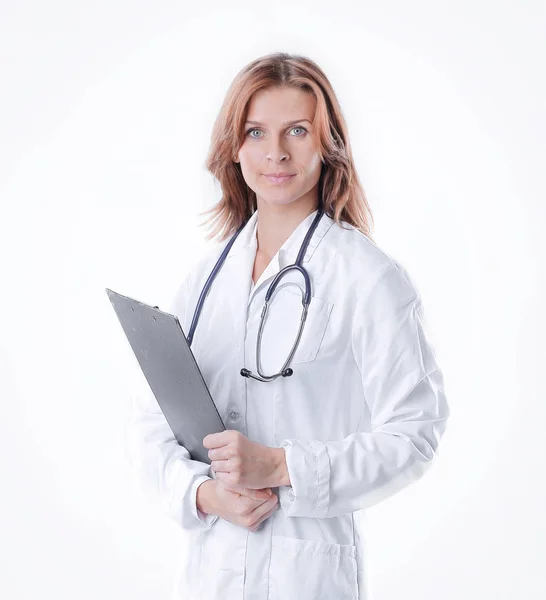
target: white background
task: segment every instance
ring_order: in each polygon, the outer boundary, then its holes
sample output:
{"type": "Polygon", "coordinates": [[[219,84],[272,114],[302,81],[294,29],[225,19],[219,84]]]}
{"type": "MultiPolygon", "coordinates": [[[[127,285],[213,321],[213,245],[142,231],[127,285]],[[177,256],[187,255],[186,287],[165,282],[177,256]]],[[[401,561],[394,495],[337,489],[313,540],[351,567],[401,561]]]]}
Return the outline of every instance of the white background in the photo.
{"type": "Polygon", "coordinates": [[[206,250],[200,213],[219,199],[219,190],[203,167],[213,123],[231,79],[250,60],[277,50],[306,55],[320,64],[333,84],[347,120],[356,165],[376,221],[372,234],[378,245],[405,265],[421,292],[429,334],[443,370],[452,414],[436,465],[421,481],[367,512],[368,581],[373,600],[543,599],[546,595],[546,477],[544,312],[545,198],[545,2],[490,1],[365,2],[230,3],[134,2],[10,2],[2,0],[0,16],[0,250],[2,291],[0,353],[0,547],[2,596],[12,600],[42,598],[79,600],[125,598],[136,600],[169,598],[185,546],[184,533],[136,488],[125,461],[121,439],[131,389],[144,380],[104,289],[108,287],[160,307],[167,305],[192,260],[206,250]]]}

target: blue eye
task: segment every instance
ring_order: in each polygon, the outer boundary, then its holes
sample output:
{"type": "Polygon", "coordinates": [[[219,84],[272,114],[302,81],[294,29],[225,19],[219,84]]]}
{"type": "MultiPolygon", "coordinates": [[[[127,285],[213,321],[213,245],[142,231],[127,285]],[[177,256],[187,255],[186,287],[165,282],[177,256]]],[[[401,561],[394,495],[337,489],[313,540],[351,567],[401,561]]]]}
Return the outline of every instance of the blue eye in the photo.
{"type": "MultiPolygon", "coordinates": [[[[252,128],[246,131],[246,135],[249,135],[251,132],[256,131],[261,131],[260,129],[256,128],[252,128]]],[[[307,133],[307,130],[302,126],[295,126],[290,129],[300,129],[307,133]]],[[[258,137],[250,135],[250,137],[255,139],[259,139],[259,135],[258,137]]],[[[304,134],[300,135],[294,136],[297,137],[303,137],[304,134]]]]}
{"type": "MultiPolygon", "coordinates": [[[[304,132],[308,132],[307,131],[303,126],[296,126],[292,128],[295,129],[300,129],[304,131],[304,132]]],[[[303,137],[301,136],[295,136],[298,137],[303,137]]]]}

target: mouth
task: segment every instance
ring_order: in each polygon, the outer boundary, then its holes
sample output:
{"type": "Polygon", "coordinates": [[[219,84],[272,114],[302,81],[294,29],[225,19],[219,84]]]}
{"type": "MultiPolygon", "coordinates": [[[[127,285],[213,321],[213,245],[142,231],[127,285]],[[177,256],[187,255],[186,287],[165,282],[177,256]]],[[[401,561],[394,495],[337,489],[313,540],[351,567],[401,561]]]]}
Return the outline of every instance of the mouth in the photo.
{"type": "Polygon", "coordinates": [[[295,174],[289,175],[278,176],[272,175],[268,175],[264,174],[264,177],[270,182],[274,184],[283,184],[288,181],[295,177],[295,174]]]}

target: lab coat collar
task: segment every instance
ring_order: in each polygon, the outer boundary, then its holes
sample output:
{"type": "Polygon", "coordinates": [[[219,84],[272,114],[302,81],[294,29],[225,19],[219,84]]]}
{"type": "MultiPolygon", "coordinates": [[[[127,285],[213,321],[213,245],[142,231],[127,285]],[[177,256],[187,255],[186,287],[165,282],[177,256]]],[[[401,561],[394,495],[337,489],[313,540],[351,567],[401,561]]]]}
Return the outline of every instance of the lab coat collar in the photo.
{"type": "MultiPolygon", "coordinates": [[[[226,258],[225,266],[228,286],[224,298],[229,306],[232,317],[231,322],[233,330],[234,353],[237,361],[243,365],[245,360],[244,351],[244,344],[246,332],[246,322],[248,307],[256,296],[263,288],[280,270],[296,261],[299,250],[307,232],[317,213],[317,209],[299,224],[272,259],[255,284],[252,288],[252,276],[256,254],[257,242],[257,210],[253,213],[235,240],[226,258]]],[[[308,263],[323,238],[335,221],[324,213],[310,240],[304,257],[303,262],[308,263]]],[[[287,281],[293,280],[301,282],[301,275],[292,272],[287,274],[287,281]]],[[[241,377],[243,387],[246,379],[241,377]]],[[[245,393],[242,387],[241,393],[245,393]]]]}
{"type": "MultiPolygon", "coordinates": [[[[318,209],[309,215],[300,223],[281,247],[276,256],[279,262],[278,266],[282,268],[287,265],[295,262],[302,243],[318,211],[318,209]]],[[[258,209],[251,216],[243,228],[230,250],[228,257],[235,256],[244,251],[252,250],[255,256],[257,245],[257,229],[258,209]]],[[[304,257],[302,262],[308,262],[322,239],[334,222],[328,215],[323,214],[310,240],[304,257]]]]}
{"type": "MultiPolygon", "coordinates": [[[[279,271],[287,266],[295,263],[298,253],[309,228],[318,211],[316,209],[299,224],[272,259],[257,281],[251,292],[253,270],[257,246],[257,210],[253,213],[234,242],[227,256],[226,265],[230,272],[231,290],[227,297],[232,310],[234,325],[237,331],[241,331],[246,317],[246,308],[261,288],[275,276],[279,271]]],[[[335,221],[324,213],[310,240],[303,261],[308,264],[323,237],[335,221]]],[[[298,276],[292,274],[289,278],[298,276]]]]}

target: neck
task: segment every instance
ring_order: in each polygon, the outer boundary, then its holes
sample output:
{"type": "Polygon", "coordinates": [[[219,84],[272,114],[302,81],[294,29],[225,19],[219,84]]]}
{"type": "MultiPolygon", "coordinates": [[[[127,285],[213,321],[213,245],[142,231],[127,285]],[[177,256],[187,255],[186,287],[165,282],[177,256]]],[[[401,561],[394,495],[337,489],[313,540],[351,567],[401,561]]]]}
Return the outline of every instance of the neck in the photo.
{"type": "Polygon", "coordinates": [[[272,205],[262,201],[258,200],[257,237],[257,254],[270,260],[278,251],[293,232],[304,219],[315,211],[318,207],[318,199],[306,201],[304,199],[284,205],[272,205]]]}

